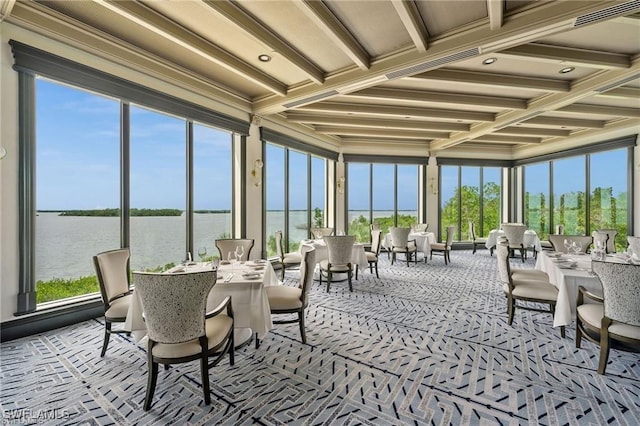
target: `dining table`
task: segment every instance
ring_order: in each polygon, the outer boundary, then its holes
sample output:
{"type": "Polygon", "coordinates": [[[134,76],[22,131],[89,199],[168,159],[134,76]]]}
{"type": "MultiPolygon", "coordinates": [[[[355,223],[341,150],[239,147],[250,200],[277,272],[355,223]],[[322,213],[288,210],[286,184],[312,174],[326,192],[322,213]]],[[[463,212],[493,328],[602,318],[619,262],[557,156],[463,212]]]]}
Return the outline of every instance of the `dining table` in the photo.
{"type": "MultiPolygon", "coordinates": [[[[252,337],[255,332],[261,340],[273,327],[269,303],[265,288],[269,286],[280,285],[276,275],[270,262],[258,259],[253,261],[239,262],[232,262],[222,261],[217,267],[217,281],[208,295],[206,310],[210,311],[219,305],[227,296],[231,296],[234,316],[234,337],[236,346],[243,344],[252,337]]],[[[125,320],[124,329],[131,332],[136,343],[147,336],[142,303],[134,288],[133,297],[125,320]]],[[[197,272],[213,268],[210,262],[192,263],[194,264],[182,264],[171,268],[162,273],[170,274],[197,272]]]]}
{"type": "Polygon", "coordinates": [[[538,255],[536,262],[535,269],[543,271],[548,274],[550,282],[558,289],[558,293],[553,323],[554,327],[569,325],[576,317],[576,306],[579,286],[583,286],[588,290],[596,294],[602,295],[602,287],[600,281],[591,271],[591,256],[587,254],[563,254],[555,252],[541,251],[538,255]]]}
{"type": "MultiPolygon", "coordinates": [[[[413,232],[408,235],[408,241],[415,240],[416,242],[417,251],[422,252],[426,256],[430,254],[431,250],[431,244],[437,243],[435,235],[433,232],[413,232]]],[[[382,245],[382,246],[389,251],[391,250],[392,246],[392,242],[391,233],[386,233],[382,245]]]]}
{"type": "MultiPolygon", "coordinates": [[[[537,252],[541,252],[541,243],[539,238],[534,230],[525,230],[524,236],[523,243],[526,248],[534,247],[537,252]]],[[[495,248],[497,243],[498,238],[505,235],[504,231],[500,229],[494,229],[490,231],[485,244],[485,247],[490,250],[495,248]]]]}

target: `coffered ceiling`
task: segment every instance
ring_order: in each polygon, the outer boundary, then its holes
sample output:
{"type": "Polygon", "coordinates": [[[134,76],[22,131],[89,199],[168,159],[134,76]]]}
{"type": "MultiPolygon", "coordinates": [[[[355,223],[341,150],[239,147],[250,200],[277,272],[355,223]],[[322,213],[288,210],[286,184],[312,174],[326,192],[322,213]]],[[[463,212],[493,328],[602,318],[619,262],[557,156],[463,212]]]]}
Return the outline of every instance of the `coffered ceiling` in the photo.
{"type": "Polygon", "coordinates": [[[498,154],[518,158],[537,146],[552,147],[567,140],[596,138],[614,133],[640,133],[640,1],[442,0],[408,1],[404,0],[174,1],[15,1],[4,2],[0,18],[98,55],[164,75],[204,94],[242,101],[257,117],[272,117],[333,141],[345,151],[364,151],[369,146],[413,146],[438,155],[449,152],[485,157],[498,154]],[[258,58],[267,54],[267,63],[258,58]]]}

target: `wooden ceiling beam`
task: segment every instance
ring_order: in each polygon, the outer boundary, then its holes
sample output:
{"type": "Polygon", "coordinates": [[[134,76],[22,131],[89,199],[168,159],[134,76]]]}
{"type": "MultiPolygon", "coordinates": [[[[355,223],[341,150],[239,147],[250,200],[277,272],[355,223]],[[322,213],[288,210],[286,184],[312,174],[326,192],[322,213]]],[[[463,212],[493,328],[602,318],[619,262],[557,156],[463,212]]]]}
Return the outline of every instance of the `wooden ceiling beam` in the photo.
{"type": "Polygon", "coordinates": [[[495,118],[495,114],[483,112],[463,111],[440,109],[434,109],[415,107],[403,107],[387,105],[358,104],[350,103],[328,102],[321,102],[304,106],[297,109],[299,111],[333,112],[341,113],[364,114],[380,116],[393,116],[412,117],[436,119],[492,122],[495,118]]]}
{"type": "Polygon", "coordinates": [[[441,103],[455,104],[507,109],[526,109],[527,105],[527,101],[522,99],[464,94],[456,94],[445,92],[437,92],[388,88],[370,88],[350,93],[346,97],[355,97],[371,99],[407,101],[441,103]]]}
{"type": "Polygon", "coordinates": [[[468,142],[484,142],[488,143],[511,144],[517,144],[521,143],[534,144],[538,144],[542,142],[542,138],[529,137],[517,136],[502,136],[498,135],[488,134],[480,137],[474,138],[468,142]]]}
{"type": "Polygon", "coordinates": [[[465,83],[476,84],[485,86],[514,88],[530,90],[554,92],[568,92],[570,89],[570,82],[562,80],[556,80],[509,75],[492,73],[485,73],[443,68],[405,78],[406,79],[412,79],[447,81],[457,83],[465,83]]]}
{"type": "Polygon", "coordinates": [[[287,121],[305,124],[336,125],[347,127],[365,127],[387,129],[414,130],[437,131],[468,131],[470,128],[470,124],[446,122],[439,122],[409,119],[396,119],[368,118],[356,116],[333,115],[308,113],[291,111],[286,114],[287,121]]]}
{"type": "Polygon", "coordinates": [[[603,128],[606,121],[567,118],[551,117],[538,116],[522,122],[528,125],[537,125],[555,127],[589,128],[603,128]]]}
{"type": "Polygon", "coordinates": [[[535,43],[530,43],[512,47],[498,52],[501,54],[523,58],[530,58],[536,60],[548,61],[565,65],[571,65],[602,69],[620,69],[629,68],[631,64],[631,57],[628,55],[609,52],[597,51],[535,43]]]}
{"type": "Polygon", "coordinates": [[[640,101],[640,88],[632,87],[618,87],[598,94],[595,96],[601,97],[623,99],[632,99],[640,101]]]}
{"type": "Polygon", "coordinates": [[[507,127],[502,129],[496,130],[492,133],[502,135],[529,136],[554,137],[566,137],[571,134],[571,130],[557,129],[531,128],[520,127],[507,127]]]}
{"type": "Polygon", "coordinates": [[[619,116],[633,118],[640,118],[640,109],[635,108],[617,107],[605,105],[581,104],[577,103],[575,104],[569,105],[559,108],[557,111],[574,113],[587,114],[611,116],[619,116]]]}
{"type": "Polygon", "coordinates": [[[262,87],[279,96],[285,96],[287,91],[286,85],[267,75],[215,45],[194,34],[140,3],[133,2],[107,1],[102,0],[93,2],[103,7],[134,23],[143,27],[191,52],[196,54],[262,87]]]}
{"type": "Polygon", "coordinates": [[[428,45],[428,35],[420,14],[414,1],[410,0],[391,0],[391,2],[413,42],[418,52],[426,52],[428,45]]]}
{"type": "Polygon", "coordinates": [[[449,132],[408,131],[410,130],[381,129],[361,128],[351,127],[329,126],[319,125],[315,127],[315,131],[322,134],[353,136],[378,137],[382,137],[402,139],[416,139],[420,140],[446,138],[449,136],[449,132]]]}
{"type": "Polygon", "coordinates": [[[324,81],[324,72],[307,58],[299,52],[260,22],[247,13],[234,3],[224,0],[204,0],[203,4],[210,8],[230,22],[246,32],[256,40],[268,46],[271,50],[276,52],[305,74],[311,80],[317,84],[322,84],[324,81]]]}
{"type": "Polygon", "coordinates": [[[294,0],[294,2],[316,25],[321,30],[332,40],[341,51],[345,54],[362,70],[367,70],[370,66],[370,60],[369,55],[366,51],[344,25],[340,22],[326,5],[322,1],[300,0],[294,0]]]}

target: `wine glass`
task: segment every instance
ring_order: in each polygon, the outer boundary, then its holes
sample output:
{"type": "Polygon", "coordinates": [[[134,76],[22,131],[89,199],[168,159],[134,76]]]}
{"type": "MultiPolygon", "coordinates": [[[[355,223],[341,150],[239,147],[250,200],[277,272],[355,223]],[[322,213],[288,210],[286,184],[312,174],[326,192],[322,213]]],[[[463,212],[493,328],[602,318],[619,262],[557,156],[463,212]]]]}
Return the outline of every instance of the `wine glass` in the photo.
{"type": "Polygon", "coordinates": [[[206,246],[203,246],[198,248],[198,255],[200,258],[201,263],[204,263],[204,260],[207,254],[207,250],[206,246]]]}
{"type": "Polygon", "coordinates": [[[578,255],[582,250],[582,244],[579,242],[573,241],[571,245],[571,248],[575,255],[578,255]]]}
{"type": "Polygon", "coordinates": [[[236,248],[235,252],[237,260],[241,262],[243,258],[244,254],[244,246],[238,245],[236,248]]]}
{"type": "Polygon", "coordinates": [[[565,238],[563,243],[567,253],[571,252],[570,251],[571,245],[572,247],[572,242],[570,240],[566,239],[565,238]]]}

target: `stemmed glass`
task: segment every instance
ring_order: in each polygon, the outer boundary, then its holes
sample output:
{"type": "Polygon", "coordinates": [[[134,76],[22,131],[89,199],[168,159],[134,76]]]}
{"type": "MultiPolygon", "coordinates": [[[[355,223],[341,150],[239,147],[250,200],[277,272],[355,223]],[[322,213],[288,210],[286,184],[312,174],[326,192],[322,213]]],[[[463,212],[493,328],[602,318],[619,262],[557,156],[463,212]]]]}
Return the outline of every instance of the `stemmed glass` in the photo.
{"type": "Polygon", "coordinates": [[[565,248],[567,253],[569,253],[572,246],[572,241],[568,240],[569,239],[564,239],[564,240],[563,244],[565,248]]]}
{"type": "Polygon", "coordinates": [[[201,263],[204,263],[204,260],[207,254],[207,250],[206,246],[203,246],[198,248],[198,255],[200,258],[201,263]]]}
{"type": "Polygon", "coordinates": [[[244,246],[238,245],[235,251],[236,259],[240,262],[242,261],[244,254],[244,246]]]}
{"type": "Polygon", "coordinates": [[[582,244],[579,242],[573,241],[571,245],[571,248],[575,255],[578,255],[582,250],[582,244]]]}

